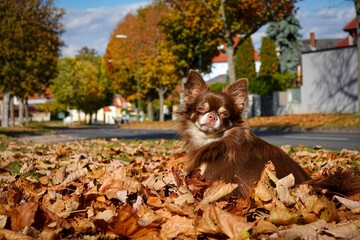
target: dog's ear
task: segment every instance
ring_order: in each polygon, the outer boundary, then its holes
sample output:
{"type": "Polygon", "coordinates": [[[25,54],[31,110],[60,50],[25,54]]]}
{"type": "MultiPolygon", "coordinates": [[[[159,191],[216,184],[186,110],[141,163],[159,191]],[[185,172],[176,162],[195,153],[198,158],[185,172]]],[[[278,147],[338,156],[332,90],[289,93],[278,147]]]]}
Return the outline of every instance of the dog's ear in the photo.
{"type": "Polygon", "coordinates": [[[189,101],[190,99],[194,99],[197,96],[202,92],[208,90],[208,86],[199,73],[194,70],[190,70],[189,73],[188,78],[184,85],[184,101],[185,103],[189,101]]]}
{"type": "Polygon", "coordinates": [[[248,96],[248,80],[245,78],[241,78],[243,79],[240,79],[225,88],[223,92],[228,95],[233,99],[235,103],[240,109],[241,110],[243,110],[248,96]]]}

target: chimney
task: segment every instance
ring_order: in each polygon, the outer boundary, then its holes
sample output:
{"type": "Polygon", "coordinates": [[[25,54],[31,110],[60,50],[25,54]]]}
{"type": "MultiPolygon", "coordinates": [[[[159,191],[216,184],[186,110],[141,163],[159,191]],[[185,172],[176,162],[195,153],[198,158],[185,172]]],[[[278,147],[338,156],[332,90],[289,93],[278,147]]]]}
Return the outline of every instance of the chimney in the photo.
{"type": "Polygon", "coordinates": [[[316,49],[316,45],[315,34],[314,32],[310,32],[310,47],[314,49],[316,49]]]}

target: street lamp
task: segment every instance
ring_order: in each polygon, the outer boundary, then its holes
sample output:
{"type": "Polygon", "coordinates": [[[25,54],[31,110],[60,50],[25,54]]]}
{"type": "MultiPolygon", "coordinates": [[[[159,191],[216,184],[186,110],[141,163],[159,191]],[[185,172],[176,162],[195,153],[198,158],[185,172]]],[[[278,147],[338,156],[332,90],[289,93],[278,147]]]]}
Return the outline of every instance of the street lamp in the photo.
{"type": "MultiPolygon", "coordinates": [[[[136,49],[136,65],[137,83],[137,122],[140,122],[140,105],[141,107],[140,98],[140,68],[139,53],[139,49],[138,44],[137,42],[136,49]]],[[[115,37],[118,39],[126,39],[128,35],[118,34],[115,37]]]]}

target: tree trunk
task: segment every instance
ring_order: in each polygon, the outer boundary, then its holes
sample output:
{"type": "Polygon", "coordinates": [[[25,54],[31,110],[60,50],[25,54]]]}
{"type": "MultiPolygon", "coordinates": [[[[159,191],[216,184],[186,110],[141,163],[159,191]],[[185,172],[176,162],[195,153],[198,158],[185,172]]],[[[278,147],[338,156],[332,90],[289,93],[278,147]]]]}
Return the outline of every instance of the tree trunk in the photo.
{"type": "Polygon", "coordinates": [[[357,114],[360,115],[360,1],[356,0],[354,0],[356,13],[357,23],[357,65],[357,75],[358,93],[358,107],[357,114]]]}
{"type": "Polygon", "coordinates": [[[9,125],[9,107],[10,93],[8,92],[4,92],[3,95],[2,112],[2,117],[1,126],[4,127],[8,127],[9,125]]]}
{"type": "Polygon", "coordinates": [[[221,5],[222,21],[224,25],[224,30],[226,45],[225,43],[226,50],[225,48],[227,58],[228,68],[228,74],[230,82],[230,84],[235,82],[236,80],[235,70],[234,57],[234,40],[232,35],[231,35],[229,27],[227,23],[227,18],[225,13],[224,4],[225,0],[221,0],[221,5]]]}
{"type": "Polygon", "coordinates": [[[164,111],[163,113],[164,105],[164,96],[167,91],[167,87],[164,88],[160,87],[155,88],[157,89],[159,97],[159,121],[162,122],[164,121],[164,111]]]}
{"type": "Polygon", "coordinates": [[[148,119],[149,121],[153,121],[153,111],[152,102],[151,98],[148,98],[147,101],[147,107],[148,119]]]}
{"type": "Polygon", "coordinates": [[[19,99],[19,110],[18,115],[19,113],[18,118],[19,124],[20,126],[24,126],[24,101],[23,99],[19,99]]]}
{"type": "Polygon", "coordinates": [[[30,120],[29,117],[29,108],[28,101],[29,100],[25,99],[25,125],[28,125],[30,120]]]}
{"type": "Polygon", "coordinates": [[[12,96],[10,96],[9,109],[10,107],[10,126],[14,127],[15,123],[14,112],[14,97],[12,96]]]}
{"type": "Polygon", "coordinates": [[[226,52],[228,67],[228,72],[230,84],[235,82],[236,80],[235,66],[234,59],[234,50],[233,41],[226,41],[228,42],[226,46],[226,52]]]}
{"type": "Polygon", "coordinates": [[[78,121],[81,125],[81,115],[80,110],[76,111],[78,112],[78,121]]]}

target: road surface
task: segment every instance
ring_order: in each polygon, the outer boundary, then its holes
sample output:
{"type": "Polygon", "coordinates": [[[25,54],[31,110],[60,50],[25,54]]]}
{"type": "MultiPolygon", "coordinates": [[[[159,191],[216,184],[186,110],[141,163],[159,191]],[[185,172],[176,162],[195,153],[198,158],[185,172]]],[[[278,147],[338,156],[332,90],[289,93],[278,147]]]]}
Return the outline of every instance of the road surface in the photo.
{"type": "MultiPolygon", "coordinates": [[[[53,130],[51,134],[47,135],[29,136],[21,137],[20,140],[39,142],[60,142],[80,140],[100,138],[111,139],[111,138],[126,139],[157,139],[161,138],[166,139],[174,139],[179,138],[174,130],[143,130],[123,129],[108,125],[106,126],[98,125],[90,127],[61,129],[53,130]]],[[[325,133],[303,132],[299,133],[289,132],[265,132],[256,132],[256,134],[268,142],[278,146],[290,144],[289,145],[297,146],[301,144],[309,147],[313,147],[319,145],[326,149],[339,150],[345,148],[353,150],[360,150],[360,133],[325,133]]]]}

